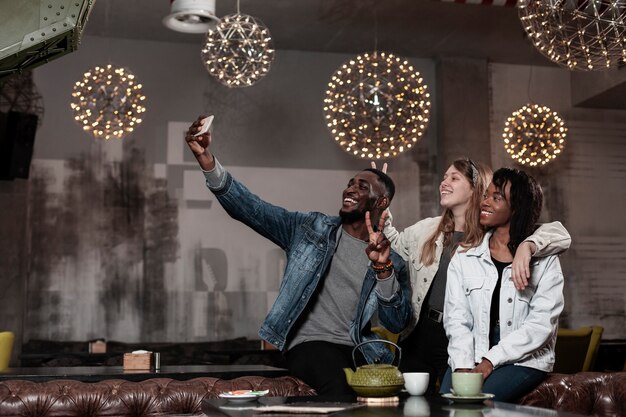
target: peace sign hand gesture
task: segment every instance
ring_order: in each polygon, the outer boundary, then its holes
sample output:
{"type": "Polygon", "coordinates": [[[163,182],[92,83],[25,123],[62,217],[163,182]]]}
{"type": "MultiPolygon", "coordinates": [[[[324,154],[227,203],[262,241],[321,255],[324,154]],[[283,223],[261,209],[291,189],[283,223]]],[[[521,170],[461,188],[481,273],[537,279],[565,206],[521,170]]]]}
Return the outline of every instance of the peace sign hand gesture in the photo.
{"type": "Polygon", "coordinates": [[[365,221],[369,236],[369,243],[366,249],[366,253],[371,261],[375,264],[386,264],[389,259],[391,249],[390,242],[386,237],[382,231],[384,229],[385,221],[387,214],[387,209],[381,215],[378,226],[378,231],[374,231],[371,222],[370,211],[366,212],[365,221]]]}

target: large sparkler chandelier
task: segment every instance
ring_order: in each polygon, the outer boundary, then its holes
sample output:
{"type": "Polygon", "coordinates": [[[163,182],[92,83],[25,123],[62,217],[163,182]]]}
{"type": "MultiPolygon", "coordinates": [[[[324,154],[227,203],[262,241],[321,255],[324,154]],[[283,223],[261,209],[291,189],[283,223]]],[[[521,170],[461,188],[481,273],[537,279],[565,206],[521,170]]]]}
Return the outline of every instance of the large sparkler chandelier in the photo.
{"type": "Polygon", "coordinates": [[[377,159],[394,157],[413,146],[424,133],[428,125],[430,107],[429,94],[421,76],[407,61],[388,53],[374,52],[360,55],[344,64],[334,73],[328,85],[324,101],[324,113],[327,125],[334,138],[344,150],[360,158],[377,159]]]}
{"type": "Polygon", "coordinates": [[[526,32],[538,50],[552,61],[564,67],[574,70],[599,70],[613,67],[626,58],[626,52],[624,48],[626,24],[626,5],[623,0],[518,0],[519,17],[526,32]]]}
{"type": "Polygon", "coordinates": [[[551,111],[548,107],[535,104],[527,104],[512,114],[506,121],[503,133],[504,146],[508,154],[519,164],[531,166],[544,165],[554,159],[563,151],[567,130],[561,117],[555,112],[551,111]]]}
{"type": "Polygon", "coordinates": [[[146,109],[143,104],[146,98],[142,93],[142,85],[137,82],[134,75],[125,68],[116,68],[111,65],[104,67],[96,67],[86,72],[83,79],[76,82],[73,89],[71,107],[73,111],[75,120],[82,126],[84,130],[92,133],[94,137],[107,139],[114,138],[122,139],[127,133],[132,132],[136,126],[142,122],[141,115],[146,109]]]}
{"type": "Polygon", "coordinates": [[[251,86],[268,73],[274,56],[274,51],[272,47],[272,39],[269,31],[261,21],[249,15],[238,13],[223,17],[216,27],[207,32],[205,45],[202,49],[202,59],[209,73],[223,84],[229,87],[244,87],[251,86]]]}

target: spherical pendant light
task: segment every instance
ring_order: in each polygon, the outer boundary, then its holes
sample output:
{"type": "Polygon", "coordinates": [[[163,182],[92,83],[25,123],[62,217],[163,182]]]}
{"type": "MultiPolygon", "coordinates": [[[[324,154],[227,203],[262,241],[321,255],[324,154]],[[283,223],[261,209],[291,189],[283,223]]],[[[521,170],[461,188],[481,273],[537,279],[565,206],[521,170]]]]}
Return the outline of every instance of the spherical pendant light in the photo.
{"type": "Polygon", "coordinates": [[[237,13],[223,17],[216,27],[207,32],[206,41],[202,51],[202,59],[209,73],[223,84],[229,87],[242,87],[251,86],[267,74],[274,56],[274,51],[272,47],[270,32],[260,20],[246,14],[237,13]]]}
{"type": "Polygon", "coordinates": [[[334,74],[329,82],[324,101],[324,113],[327,126],[337,143],[346,151],[360,158],[377,159],[394,157],[412,147],[424,133],[428,125],[430,106],[429,94],[421,76],[407,61],[386,52],[374,52],[360,55],[342,65],[334,74]]]}
{"type": "Polygon", "coordinates": [[[508,154],[519,164],[531,166],[544,165],[553,160],[563,151],[567,130],[563,121],[559,115],[545,106],[534,104],[527,104],[512,114],[506,121],[503,133],[504,146],[508,154]]]}
{"type": "Polygon", "coordinates": [[[605,0],[519,0],[517,4],[521,22],[529,37],[538,50],[552,61],[571,70],[599,70],[615,67],[626,59],[625,39],[626,29],[626,7],[623,1],[605,0]]]}
{"type": "Polygon", "coordinates": [[[106,139],[115,138],[121,139],[128,133],[132,132],[142,121],[141,115],[146,109],[143,104],[146,98],[142,93],[142,85],[137,82],[133,73],[123,68],[116,68],[111,65],[104,67],[96,67],[86,72],[83,79],[76,82],[73,89],[71,107],[73,111],[75,120],[87,131],[91,132],[96,138],[102,138],[106,139]]]}

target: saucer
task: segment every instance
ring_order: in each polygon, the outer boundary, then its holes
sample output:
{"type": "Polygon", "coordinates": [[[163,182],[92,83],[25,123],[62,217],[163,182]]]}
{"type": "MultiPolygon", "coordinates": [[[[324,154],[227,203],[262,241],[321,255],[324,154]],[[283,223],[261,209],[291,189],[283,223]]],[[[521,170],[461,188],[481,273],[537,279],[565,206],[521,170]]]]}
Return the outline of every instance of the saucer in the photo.
{"type": "Polygon", "coordinates": [[[454,402],[463,403],[472,403],[481,402],[485,400],[491,399],[495,397],[495,395],[490,393],[483,393],[476,396],[458,396],[451,393],[445,393],[441,396],[454,402]]]}
{"type": "Polygon", "coordinates": [[[227,400],[234,403],[243,403],[253,401],[267,394],[270,391],[267,390],[263,391],[250,391],[239,393],[227,392],[219,394],[219,397],[227,400]]]}

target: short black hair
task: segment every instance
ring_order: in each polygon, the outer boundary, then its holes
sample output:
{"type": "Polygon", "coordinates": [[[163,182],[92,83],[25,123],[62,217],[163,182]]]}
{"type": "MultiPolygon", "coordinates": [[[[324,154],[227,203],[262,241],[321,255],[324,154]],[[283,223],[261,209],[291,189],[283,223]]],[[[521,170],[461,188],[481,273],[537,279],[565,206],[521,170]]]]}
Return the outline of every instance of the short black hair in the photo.
{"type": "Polygon", "coordinates": [[[504,194],[504,190],[507,183],[510,183],[510,204],[512,211],[509,234],[510,238],[508,246],[512,254],[514,255],[518,246],[529,236],[534,232],[541,213],[543,198],[543,193],[541,187],[533,177],[521,170],[513,168],[501,168],[494,172],[492,181],[496,188],[504,194]]]}
{"type": "Polygon", "coordinates": [[[390,203],[395,194],[395,185],[392,179],[387,174],[380,170],[373,168],[367,168],[362,171],[368,171],[373,173],[377,175],[379,179],[383,184],[386,190],[386,193],[390,203]]]}

